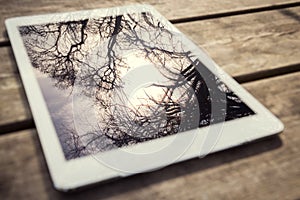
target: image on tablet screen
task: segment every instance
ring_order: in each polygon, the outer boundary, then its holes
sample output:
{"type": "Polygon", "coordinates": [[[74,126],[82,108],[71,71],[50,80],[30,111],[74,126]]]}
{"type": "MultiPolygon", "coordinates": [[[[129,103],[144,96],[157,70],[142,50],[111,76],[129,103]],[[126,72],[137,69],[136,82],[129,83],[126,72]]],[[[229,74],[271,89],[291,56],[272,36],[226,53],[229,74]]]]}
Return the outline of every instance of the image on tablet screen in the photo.
{"type": "Polygon", "coordinates": [[[68,160],[135,144],[179,133],[186,131],[256,114],[246,104],[211,71],[203,64],[197,56],[184,41],[183,35],[174,32],[149,13],[133,13],[121,15],[70,21],[64,21],[18,27],[53,122],[65,156],[68,160]]]}

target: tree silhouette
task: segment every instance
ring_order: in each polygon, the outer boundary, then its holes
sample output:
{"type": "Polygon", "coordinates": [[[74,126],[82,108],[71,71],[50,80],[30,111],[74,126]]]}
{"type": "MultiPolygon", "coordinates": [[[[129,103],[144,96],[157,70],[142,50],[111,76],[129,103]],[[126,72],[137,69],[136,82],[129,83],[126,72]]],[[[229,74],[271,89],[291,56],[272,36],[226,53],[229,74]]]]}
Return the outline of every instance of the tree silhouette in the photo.
{"type": "Polygon", "coordinates": [[[56,82],[54,86],[61,90],[77,87],[81,88],[81,94],[93,99],[95,109],[98,113],[98,121],[97,126],[83,134],[78,134],[75,129],[69,127],[61,129],[57,128],[57,132],[63,132],[66,136],[60,142],[68,144],[64,151],[67,159],[74,158],[101,151],[138,143],[207,125],[254,114],[252,110],[245,104],[216,76],[207,69],[182,41],[181,36],[172,32],[167,25],[154,18],[150,13],[134,13],[130,14],[75,21],[71,21],[18,27],[33,66],[56,82]],[[146,88],[143,96],[138,104],[130,106],[128,96],[124,91],[125,84],[124,75],[133,69],[132,64],[128,62],[128,54],[153,64],[164,78],[164,82],[153,83],[146,88]],[[212,104],[224,102],[225,107],[220,109],[220,115],[212,115],[212,104]],[[217,92],[224,94],[215,99],[217,92]],[[159,91],[158,94],[146,91],[159,91]],[[214,84],[208,86],[207,81],[214,84]],[[113,97],[118,99],[117,103],[113,97]]]}

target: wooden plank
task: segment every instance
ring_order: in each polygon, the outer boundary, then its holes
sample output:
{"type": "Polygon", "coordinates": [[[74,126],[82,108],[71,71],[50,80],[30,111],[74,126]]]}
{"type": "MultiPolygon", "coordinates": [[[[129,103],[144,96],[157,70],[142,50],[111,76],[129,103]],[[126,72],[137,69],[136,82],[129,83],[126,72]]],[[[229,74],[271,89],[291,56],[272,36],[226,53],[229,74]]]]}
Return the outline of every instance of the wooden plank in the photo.
{"type": "Polygon", "coordinates": [[[9,76],[3,77],[3,75],[0,79],[0,118],[0,133],[10,132],[16,130],[20,130],[24,128],[33,127],[32,117],[31,113],[25,93],[20,80],[18,76],[9,76]]]}
{"type": "Polygon", "coordinates": [[[18,71],[14,56],[11,47],[0,47],[0,56],[1,60],[0,67],[0,77],[4,77],[12,75],[10,74],[18,73],[18,71]]]}
{"type": "Polygon", "coordinates": [[[0,133],[6,132],[6,125],[13,123],[11,126],[15,128],[17,123],[20,123],[32,118],[27,99],[19,76],[17,67],[11,48],[5,47],[0,48],[0,55],[1,59],[0,70],[0,126],[0,133]]]}
{"type": "Polygon", "coordinates": [[[51,187],[51,183],[41,151],[35,130],[29,130],[0,136],[0,183],[0,196],[4,199],[65,199],[69,198],[78,199],[96,198],[122,199],[196,199],[298,199],[300,195],[300,172],[299,168],[300,162],[300,138],[299,131],[300,109],[299,105],[300,99],[300,72],[245,84],[244,86],[267,107],[281,119],[285,125],[285,130],[279,137],[275,137],[210,155],[202,159],[195,159],[168,167],[151,173],[141,174],[105,184],[101,184],[77,193],[69,194],[64,194],[56,191],[51,187]]]}
{"type": "MultiPolygon", "coordinates": [[[[205,47],[214,60],[226,71],[240,81],[259,78],[262,78],[269,75],[281,67],[279,73],[284,73],[293,70],[295,71],[300,70],[300,50],[300,23],[291,16],[296,13],[300,13],[300,8],[296,8],[245,15],[180,24],[176,26],[185,33],[198,44],[205,47]]],[[[10,47],[2,47],[0,50],[0,56],[3,60],[0,65],[0,125],[0,131],[5,132],[10,129],[15,130],[32,125],[32,119],[23,89],[18,76],[16,75],[17,69],[10,47]],[[25,120],[25,126],[18,126],[19,122],[24,124],[25,120]],[[3,127],[9,123],[8,129],[3,127]]]]}
{"type": "MultiPolygon", "coordinates": [[[[47,0],[37,1],[32,1],[30,0],[26,1],[12,0],[10,1],[0,0],[1,9],[0,10],[0,20],[1,24],[0,29],[0,33],[5,32],[4,22],[5,18],[27,15],[72,11],[86,9],[105,8],[110,7],[127,5],[137,3],[146,3],[153,6],[170,20],[175,20],[185,18],[189,18],[197,16],[213,15],[217,13],[221,13],[232,12],[242,10],[248,10],[260,8],[265,8],[276,5],[293,4],[298,1],[292,0],[254,0],[250,1],[244,0],[226,0],[222,1],[214,0],[210,1],[200,0],[177,1],[165,0],[156,1],[152,0],[137,0],[115,1],[102,0],[104,1],[90,0],[86,1],[78,0],[68,1],[66,0],[55,2],[47,0]]],[[[5,34],[1,34],[0,37],[0,43],[7,43],[7,37],[5,34]]]]}
{"type": "Polygon", "coordinates": [[[264,70],[274,69],[283,66],[291,65],[296,63],[300,63],[300,50],[300,23],[296,16],[300,13],[300,7],[279,10],[239,16],[192,22],[190,23],[178,24],[177,27],[199,45],[206,49],[209,55],[227,72],[233,76],[239,76],[264,70]]]}

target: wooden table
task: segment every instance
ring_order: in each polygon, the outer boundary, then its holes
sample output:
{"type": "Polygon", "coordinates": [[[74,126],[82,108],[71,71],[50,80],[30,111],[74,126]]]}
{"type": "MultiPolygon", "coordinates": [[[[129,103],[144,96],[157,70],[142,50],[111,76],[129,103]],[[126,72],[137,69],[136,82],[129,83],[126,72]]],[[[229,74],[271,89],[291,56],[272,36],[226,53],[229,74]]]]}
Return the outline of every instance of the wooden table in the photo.
{"type": "Polygon", "coordinates": [[[156,8],[180,29],[199,45],[205,48],[218,64],[238,81],[269,109],[283,121],[285,128],[283,134],[258,142],[249,144],[210,155],[202,159],[195,159],[167,167],[158,171],[137,175],[110,183],[97,185],[76,193],[66,194],[54,190],[45,163],[31,114],[4,25],[4,20],[9,17],[45,13],[107,7],[130,4],[141,1],[127,0],[123,1],[93,0],[54,1],[46,0],[35,1],[31,0],[22,1],[16,0],[0,0],[0,33],[0,133],[0,199],[66,199],[70,198],[79,199],[95,198],[122,199],[240,199],[300,199],[300,191],[300,84],[300,1],[290,0],[227,0],[219,1],[215,0],[207,1],[203,0],[195,1],[189,0],[181,1],[161,0],[142,1],[152,5],[156,8]]]}

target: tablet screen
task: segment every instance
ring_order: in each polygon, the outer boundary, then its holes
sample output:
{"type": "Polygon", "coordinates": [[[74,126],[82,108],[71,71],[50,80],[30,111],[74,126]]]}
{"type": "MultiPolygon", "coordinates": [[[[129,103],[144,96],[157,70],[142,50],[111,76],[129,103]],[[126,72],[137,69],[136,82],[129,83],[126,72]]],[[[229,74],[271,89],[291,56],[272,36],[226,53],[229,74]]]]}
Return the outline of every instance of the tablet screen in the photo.
{"type": "Polygon", "coordinates": [[[61,144],[65,156],[67,160],[139,143],[179,133],[193,129],[240,118],[255,114],[253,110],[248,106],[221,81],[218,74],[210,69],[201,62],[197,54],[186,42],[185,37],[181,34],[169,29],[164,23],[146,12],[71,21],[54,22],[27,26],[20,26],[19,30],[35,73],[61,144]]]}

